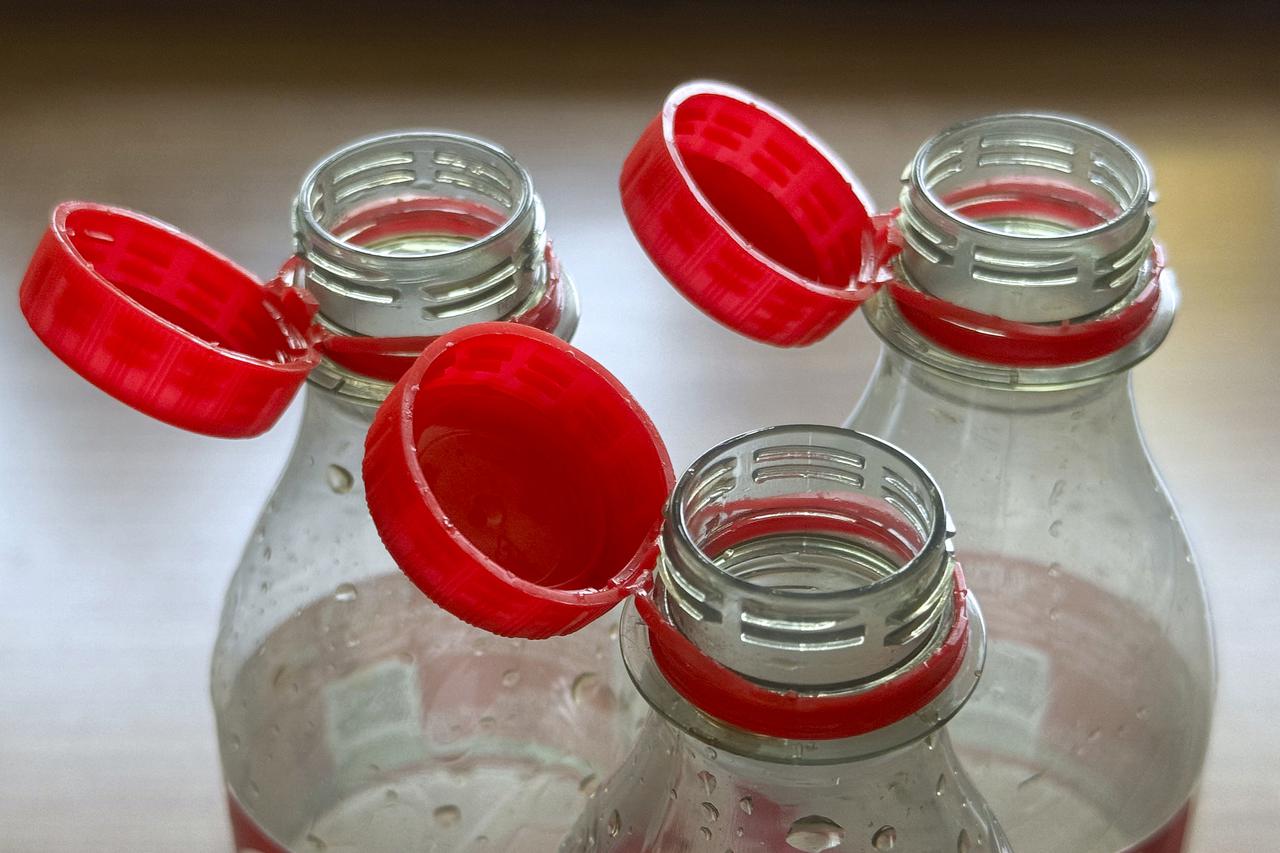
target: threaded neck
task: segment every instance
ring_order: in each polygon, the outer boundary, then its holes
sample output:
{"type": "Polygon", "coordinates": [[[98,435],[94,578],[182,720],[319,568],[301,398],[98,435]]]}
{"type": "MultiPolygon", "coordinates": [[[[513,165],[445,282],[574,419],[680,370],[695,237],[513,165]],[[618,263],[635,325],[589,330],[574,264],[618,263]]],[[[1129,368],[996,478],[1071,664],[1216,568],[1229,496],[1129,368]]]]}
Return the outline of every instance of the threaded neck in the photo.
{"type": "Polygon", "coordinates": [[[445,132],[414,131],[388,134],[354,142],[324,159],[305,177],[294,208],[295,241],[306,270],[306,288],[318,299],[322,320],[343,333],[382,337],[439,335],[461,326],[516,315],[538,301],[547,286],[546,237],[543,209],[527,172],[501,148],[481,140],[445,132]]]}
{"type": "Polygon", "coordinates": [[[921,659],[950,621],[953,558],[948,521],[940,492],[925,471],[902,451],[871,436],[829,427],[783,426],[752,433],[724,443],[699,459],[678,482],[670,503],[657,576],[668,619],[707,656],[762,686],[813,694],[862,689],[888,679],[921,659]]]}
{"type": "Polygon", "coordinates": [[[1144,279],[1152,248],[1151,183],[1148,169],[1138,153],[1119,138],[1090,124],[1058,116],[1009,114],[986,117],[955,125],[924,143],[905,175],[897,224],[905,243],[899,260],[908,282],[937,297],[979,312],[1018,322],[1053,323],[1087,318],[1119,304],[1144,279]]]}

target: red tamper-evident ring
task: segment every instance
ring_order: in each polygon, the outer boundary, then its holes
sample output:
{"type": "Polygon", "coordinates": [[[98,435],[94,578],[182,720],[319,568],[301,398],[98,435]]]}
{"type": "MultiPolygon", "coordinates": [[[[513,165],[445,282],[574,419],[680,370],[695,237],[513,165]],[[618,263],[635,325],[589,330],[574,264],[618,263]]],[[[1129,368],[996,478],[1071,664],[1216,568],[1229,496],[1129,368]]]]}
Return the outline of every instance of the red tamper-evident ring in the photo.
{"type": "Polygon", "coordinates": [[[672,92],[659,116],[647,127],[624,163],[620,182],[623,208],[639,241],[664,275],[692,302],[720,322],[752,338],[775,345],[798,346],[821,340],[873,293],[877,237],[864,196],[838,159],[783,112],[742,90],[721,84],[701,82],[683,85],[672,92]]]}
{"type": "Polygon", "coordinates": [[[21,310],[35,333],[61,360],[99,388],[152,417],[194,432],[223,437],[248,437],[265,431],[277,420],[319,358],[308,336],[315,305],[301,292],[277,284],[264,286],[236,264],[164,223],[130,211],[83,202],[60,203],[28,267],[19,292],[21,310]]]}
{"type": "Polygon", "coordinates": [[[670,461],[652,422],[623,386],[601,366],[552,334],[508,322],[466,326],[435,339],[402,377],[375,416],[367,438],[363,471],[369,510],[386,547],[404,573],[435,602],[469,623],[500,635],[539,638],[571,633],[609,610],[643,583],[654,566],[665,501],[674,481],[670,461]]]}

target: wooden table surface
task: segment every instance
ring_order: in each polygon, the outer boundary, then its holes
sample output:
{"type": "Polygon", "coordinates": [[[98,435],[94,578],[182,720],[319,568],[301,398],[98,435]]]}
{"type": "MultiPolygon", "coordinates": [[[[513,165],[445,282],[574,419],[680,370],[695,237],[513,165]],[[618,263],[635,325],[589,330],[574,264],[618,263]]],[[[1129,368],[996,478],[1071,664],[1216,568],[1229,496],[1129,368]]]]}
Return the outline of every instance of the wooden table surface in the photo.
{"type": "Polygon", "coordinates": [[[856,318],[816,347],[786,353],[744,341],[697,314],[660,280],[626,229],[614,187],[621,159],[670,86],[694,75],[728,78],[783,104],[847,159],[882,206],[893,203],[897,177],[919,142],[954,119],[1023,106],[1078,113],[1119,129],[1148,154],[1157,175],[1159,231],[1184,287],[1185,306],[1169,342],[1137,372],[1138,399],[1150,442],[1199,548],[1214,611],[1221,673],[1215,729],[1192,847],[1198,851],[1274,851],[1280,832],[1280,679],[1272,650],[1280,635],[1278,392],[1280,292],[1280,81],[1276,29],[1263,10],[1170,20],[1110,15],[1107,4],[1086,4],[1083,20],[1062,24],[1047,12],[998,25],[934,11],[897,21],[882,11],[851,16],[832,5],[754,18],[723,4],[695,15],[664,6],[639,16],[581,20],[574,11],[445,6],[427,18],[405,5],[384,21],[365,20],[343,5],[291,6],[267,20],[238,19],[235,9],[193,22],[167,14],[90,17],[55,4],[53,15],[0,28],[0,273],[10,292],[0,319],[0,851],[221,851],[229,849],[207,691],[207,663],[225,582],[296,433],[297,406],[265,437],[241,442],[210,440],[165,427],[121,406],[70,373],[37,343],[16,310],[15,287],[52,204],[68,197],[123,204],[171,221],[265,275],[290,251],[289,201],[307,165],[341,143],[372,131],[442,126],[504,143],[534,174],[559,251],[581,287],[585,315],[577,343],[611,367],[652,413],[679,466],[722,438],[764,423],[841,421],[859,396],[878,346],[856,318]]]}

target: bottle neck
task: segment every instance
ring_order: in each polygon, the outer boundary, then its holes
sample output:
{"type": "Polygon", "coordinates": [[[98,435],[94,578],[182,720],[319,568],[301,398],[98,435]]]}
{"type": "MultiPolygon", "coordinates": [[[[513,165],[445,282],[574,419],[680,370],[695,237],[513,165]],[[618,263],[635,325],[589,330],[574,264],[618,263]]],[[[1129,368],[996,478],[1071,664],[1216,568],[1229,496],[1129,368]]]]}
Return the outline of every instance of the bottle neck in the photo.
{"type": "Polygon", "coordinates": [[[937,486],[914,460],[896,448],[870,436],[828,427],[788,426],[759,431],[727,442],[695,462],[672,493],[653,590],[624,615],[623,654],[642,693],[659,712],[700,740],[729,751],[770,761],[827,763],[884,752],[926,735],[955,713],[974,686],[983,654],[982,622],[975,603],[966,594],[953,555],[951,526],[937,486]]]}

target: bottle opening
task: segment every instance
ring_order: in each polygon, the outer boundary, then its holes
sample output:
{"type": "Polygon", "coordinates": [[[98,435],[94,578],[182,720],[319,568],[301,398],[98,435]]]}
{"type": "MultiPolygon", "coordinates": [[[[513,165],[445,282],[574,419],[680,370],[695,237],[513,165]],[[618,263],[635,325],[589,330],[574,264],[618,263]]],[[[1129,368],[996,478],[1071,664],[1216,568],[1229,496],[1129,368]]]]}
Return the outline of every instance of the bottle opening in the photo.
{"type": "Polygon", "coordinates": [[[678,483],[671,502],[659,575],[668,619],[706,655],[756,683],[782,690],[831,693],[863,688],[913,662],[936,637],[948,611],[952,579],[945,511],[937,487],[911,458],[877,439],[837,428],[781,427],[750,434],[720,446],[697,462],[678,483]]]}
{"type": "Polygon", "coordinates": [[[430,336],[468,323],[500,319],[531,304],[546,286],[546,239],[541,206],[526,171],[501,148],[476,139],[442,132],[403,132],[362,140],[336,152],[317,165],[305,179],[296,202],[295,228],[299,251],[307,266],[307,285],[319,301],[323,317],[341,330],[376,336],[430,336]]]}
{"type": "Polygon", "coordinates": [[[1013,321],[1043,323],[1076,320],[1099,313],[1124,299],[1139,281],[1151,254],[1150,176],[1140,156],[1122,140],[1091,125],[1058,116],[999,115],[955,125],[924,144],[906,175],[898,224],[905,242],[900,261],[910,282],[930,294],[975,311],[1013,321]]]}

